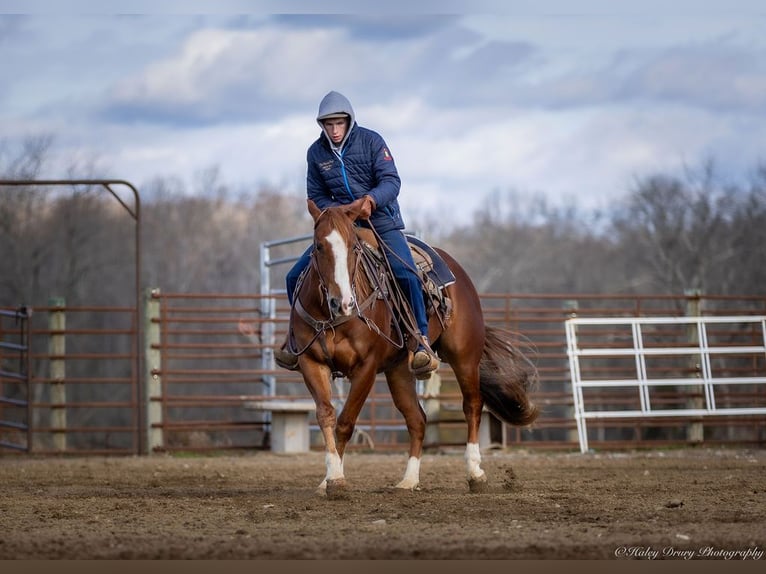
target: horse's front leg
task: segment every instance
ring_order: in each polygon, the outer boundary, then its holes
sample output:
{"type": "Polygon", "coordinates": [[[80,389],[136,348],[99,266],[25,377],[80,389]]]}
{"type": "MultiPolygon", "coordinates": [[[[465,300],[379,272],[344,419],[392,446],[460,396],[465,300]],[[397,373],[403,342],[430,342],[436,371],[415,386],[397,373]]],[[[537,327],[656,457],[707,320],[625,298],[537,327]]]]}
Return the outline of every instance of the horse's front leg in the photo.
{"type": "Polygon", "coordinates": [[[327,445],[332,445],[332,450],[328,446],[326,458],[328,472],[324,482],[319,488],[325,488],[328,497],[340,497],[347,487],[343,470],[343,459],[346,446],[353,434],[357,419],[367,397],[374,383],[376,371],[375,363],[369,359],[357,367],[349,378],[350,386],[344,405],[336,421],[333,417],[334,433],[322,430],[327,445]]]}
{"type": "Polygon", "coordinates": [[[350,386],[346,400],[337,421],[336,428],[337,449],[342,458],[345,451],[346,446],[352,437],[359,414],[374,384],[376,372],[375,365],[371,360],[360,366],[349,378],[350,386]]]}
{"type": "Polygon", "coordinates": [[[325,477],[316,489],[319,494],[325,494],[328,482],[335,483],[341,483],[345,480],[342,459],[342,453],[338,452],[335,436],[336,418],[335,409],[331,401],[332,397],[331,382],[332,378],[330,370],[326,365],[314,362],[302,356],[301,361],[301,369],[305,383],[316,404],[316,419],[324,440],[325,448],[325,464],[326,470],[325,477]]]}
{"type": "Polygon", "coordinates": [[[426,416],[418,401],[414,377],[410,371],[406,362],[402,362],[392,370],[386,372],[386,378],[395,405],[404,417],[408,430],[410,442],[408,462],[403,479],[394,488],[408,490],[414,490],[419,486],[420,464],[426,426],[426,416]]]}

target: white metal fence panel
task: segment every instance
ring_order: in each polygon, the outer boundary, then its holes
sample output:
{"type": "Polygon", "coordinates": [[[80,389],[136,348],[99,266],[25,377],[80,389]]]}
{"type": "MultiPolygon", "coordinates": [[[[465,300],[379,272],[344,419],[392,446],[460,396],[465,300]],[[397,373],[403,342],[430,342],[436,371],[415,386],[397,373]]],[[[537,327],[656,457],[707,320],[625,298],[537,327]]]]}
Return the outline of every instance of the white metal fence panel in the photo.
{"type": "MultiPolygon", "coordinates": [[[[588,452],[587,419],[651,417],[696,417],[712,415],[766,415],[766,404],[757,406],[718,406],[716,402],[718,388],[725,385],[766,385],[766,316],[718,316],[708,317],[571,318],[566,321],[567,352],[569,360],[575,415],[581,452],[588,452]],[[652,388],[699,386],[704,392],[704,398],[696,408],[656,408],[653,404],[651,393],[652,388]],[[593,411],[588,408],[584,391],[591,388],[607,389],[612,391],[637,390],[639,408],[625,409],[601,408],[593,411]],[[696,362],[695,376],[657,376],[659,370],[650,368],[648,361],[680,357],[696,362]],[[626,373],[625,360],[634,365],[634,376],[614,378],[598,376],[598,369],[585,369],[582,362],[589,359],[604,361],[623,362],[622,374],[626,373]],[[713,363],[726,357],[734,357],[749,364],[742,376],[734,376],[726,369],[714,368],[713,363]],[[672,344],[662,346],[662,326],[677,327],[672,344]],[[729,325],[729,341],[722,341],[720,335],[714,333],[711,341],[711,325],[720,327],[729,325]],[[625,331],[603,331],[599,334],[599,328],[615,329],[620,327],[625,331]],[[592,329],[585,338],[582,332],[592,329]],[[683,335],[679,341],[679,332],[683,335]]],[[[609,369],[602,368],[601,372],[609,375],[609,369]]]]}

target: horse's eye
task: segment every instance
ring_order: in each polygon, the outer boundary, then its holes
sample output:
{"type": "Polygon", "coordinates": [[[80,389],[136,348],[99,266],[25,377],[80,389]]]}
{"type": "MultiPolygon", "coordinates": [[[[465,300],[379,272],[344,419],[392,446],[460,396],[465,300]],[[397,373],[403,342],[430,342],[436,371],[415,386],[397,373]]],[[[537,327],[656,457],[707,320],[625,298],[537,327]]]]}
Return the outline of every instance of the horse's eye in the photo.
{"type": "Polygon", "coordinates": [[[321,243],[315,243],[315,250],[321,252],[323,248],[321,243]]]}

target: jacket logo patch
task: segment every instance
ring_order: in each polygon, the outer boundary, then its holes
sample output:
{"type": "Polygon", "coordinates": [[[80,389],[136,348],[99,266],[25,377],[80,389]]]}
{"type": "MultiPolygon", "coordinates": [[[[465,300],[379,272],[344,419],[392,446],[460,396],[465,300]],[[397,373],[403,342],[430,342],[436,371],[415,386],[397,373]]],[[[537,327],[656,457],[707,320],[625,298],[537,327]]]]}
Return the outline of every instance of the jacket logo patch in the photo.
{"type": "Polygon", "coordinates": [[[332,169],[334,165],[334,161],[333,159],[318,163],[318,167],[321,172],[326,172],[332,169]]]}
{"type": "Polygon", "coordinates": [[[383,151],[383,158],[385,161],[389,161],[393,160],[393,159],[389,151],[385,146],[382,151],[383,151]]]}

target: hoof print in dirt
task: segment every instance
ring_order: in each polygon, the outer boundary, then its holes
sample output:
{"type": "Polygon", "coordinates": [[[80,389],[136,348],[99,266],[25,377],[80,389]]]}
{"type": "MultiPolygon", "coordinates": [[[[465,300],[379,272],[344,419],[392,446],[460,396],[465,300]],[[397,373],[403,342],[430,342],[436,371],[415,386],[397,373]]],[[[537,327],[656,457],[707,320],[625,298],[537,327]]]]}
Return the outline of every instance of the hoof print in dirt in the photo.
{"type": "Polygon", "coordinates": [[[484,493],[488,492],[489,488],[488,483],[485,477],[481,479],[469,479],[468,483],[470,492],[476,494],[484,493]]]}
{"type": "Polygon", "coordinates": [[[515,472],[512,468],[508,468],[505,474],[506,474],[502,484],[503,489],[506,491],[516,492],[521,490],[522,486],[515,472]]]}
{"type": "Polygon", "coordinates": [[[407,496],[412,496],[414,492],[419,491],[421,487],[417,486],[413,488],[393,487],[388,490],[394,495],[406,497],[407,496]]]}

